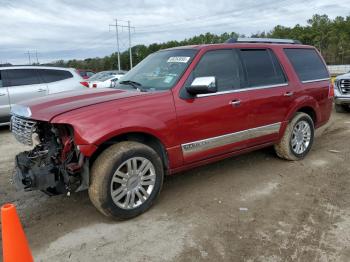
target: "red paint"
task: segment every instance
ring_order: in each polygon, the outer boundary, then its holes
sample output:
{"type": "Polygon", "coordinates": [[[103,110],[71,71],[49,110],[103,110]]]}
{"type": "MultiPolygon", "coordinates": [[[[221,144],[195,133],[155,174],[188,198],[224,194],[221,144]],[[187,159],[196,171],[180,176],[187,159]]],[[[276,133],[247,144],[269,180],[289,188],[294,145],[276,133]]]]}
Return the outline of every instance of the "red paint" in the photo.
{"type": "Polygon", "coordinates": [[[306,84],[301,83],[284,53],[282,48],[314,48],[309,46],[299,45],[265,44],[235,44],[204,45],[190,47],[200,50],[179,81],[171,90],[160,92],[143,92],[106,89],[92,89],[75,92],[64,93],[39,99],[28,103],[32,111],[32,118],[59,124],[68,124],[74,128],[74,139],[80,150],[87,157],[92,156],[99,146],[113,137],[129,133],[143,133],[157,137],[166,149],[171,173],[180,171],[276,143],[281,137],[289,121],[298,110],[305,109],[315,111],[316,128],[327,122],[330,116],[332,104],[332,97],[328,81],[313,82],[306,84]],[[187,78],[203,54],[209,50],[229,48],[269,48],[274,52],[279,60],[288,79],[288,85],[266,89],[255,90],[191,99],[181,99],[179,94],[187,78]],[[275,123],[281,122],[281,128],[279,133],[248,140],[234,144],[227,145],[210,150],[204,153],[199,153],[188,156],[183,155],[181,145],[182,144],[275,123]],[[238,98],[242,104],[238,107],[233,107],[230,102],[238,98]],[[285,92],[294,92],[292,97],[285,96],[285,92]]]}

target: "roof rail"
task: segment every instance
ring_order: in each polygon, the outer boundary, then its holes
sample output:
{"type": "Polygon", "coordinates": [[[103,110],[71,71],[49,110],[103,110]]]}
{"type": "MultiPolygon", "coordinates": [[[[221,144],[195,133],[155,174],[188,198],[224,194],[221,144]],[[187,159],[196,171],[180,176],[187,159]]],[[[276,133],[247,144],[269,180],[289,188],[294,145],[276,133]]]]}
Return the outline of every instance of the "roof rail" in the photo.
{"type": "Polygon", "coordinates": [[[267,38],[242,38],[238,37],[240,38],[232,38],[228,39],[225,43],[269,43],[286,44],[301,44],[301,42],[299,40],[287,39],[267,38]]]}

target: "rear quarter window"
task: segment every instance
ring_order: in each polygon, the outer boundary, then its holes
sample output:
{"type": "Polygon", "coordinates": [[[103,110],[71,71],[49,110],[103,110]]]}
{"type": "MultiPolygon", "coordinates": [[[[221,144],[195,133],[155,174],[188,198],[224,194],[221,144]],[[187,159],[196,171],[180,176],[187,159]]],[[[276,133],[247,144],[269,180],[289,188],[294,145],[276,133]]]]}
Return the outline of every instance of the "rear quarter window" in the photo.
{"type": "Polygon", "coordinates": [[[328,79],[329,75],[326,66],[319,55],[315,49],[305,49],[289,48],[284,50],[285,53],[292,65],[295,71],[298,76],[300,81],[304,82],[311,81],[315,81],[323,79],[328,79]]]}
{"type": "Polygon", "coordinates": [[[44,82],[47,83],[59,81],[71,78],[73,78],[73,76],[71,72],[64,70],[46,69],[40,69],[39,72],[44,82]]]}

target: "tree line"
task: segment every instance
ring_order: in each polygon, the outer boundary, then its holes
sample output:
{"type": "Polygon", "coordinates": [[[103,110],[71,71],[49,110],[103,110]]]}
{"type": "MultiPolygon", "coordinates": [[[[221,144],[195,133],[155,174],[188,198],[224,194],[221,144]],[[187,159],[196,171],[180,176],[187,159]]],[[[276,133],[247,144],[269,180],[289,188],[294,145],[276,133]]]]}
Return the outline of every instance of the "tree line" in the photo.
{"type": "MultiPolygon", "coordinates": [[[[251,37],[284,38],[288,38],[298,40],[304,44],[313,45],[320,51],[328,64],[350,64],[350,16],[343,17],[339,16],[331,20],[327,15],[321,15],[315,14],[312,18],[308,20],[305,26],[298,24],[293,27],[287,27],[279,25],[275,26],[270,32],[261,32],[251,35],[251,37]]],[[[132,47],[132,54],[134,66],[150,54],[159,50],[179,46],[188,45],[205,44],[222,43],[231,38],[236,37],[246,37],[235,32],[225,33],[219,35],[208,33],[210,32],[180,41],[170,41],[163,43],[155,43],[148,45],[137,45],[132,47]]],[[[64,61],[62,60],[51,63],[51,65],[86,69],[91,69],[97,71],[117,69],[117,53],[110,54],[112,55],[99,58],[89,58],[82,60],[74,60],[64,61]]],[[[129,70],[129,52],[125,51],[120,54],[121,60],[121,68],[124,70],[129,70]]]]}

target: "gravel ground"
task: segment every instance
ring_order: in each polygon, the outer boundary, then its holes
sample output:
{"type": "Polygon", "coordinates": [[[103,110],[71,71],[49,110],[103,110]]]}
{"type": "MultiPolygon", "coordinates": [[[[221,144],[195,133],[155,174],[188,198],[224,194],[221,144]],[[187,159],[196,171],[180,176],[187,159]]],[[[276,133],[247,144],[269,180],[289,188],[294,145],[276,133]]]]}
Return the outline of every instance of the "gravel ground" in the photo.
{"type": "Polygon", "coordinates": [[[296,162],[289,162],[278,159],[271,148],[254,152],[222,161],[167,178],[161,196],[153,208],[143,215],[129,221],[115,222],[100,215],[90,203],[86,192],[65,196],[49,197],[40,192],[17,192],[11,182],[15,154],[23,150],[6,128],[0,128],[0,204],[11,202],[16,204],[36,261],[218,261],[350,261],[350,114],[340,114],[334,113],[329,125],[319,130],[312,150],[306,159],[296,162]]]}

